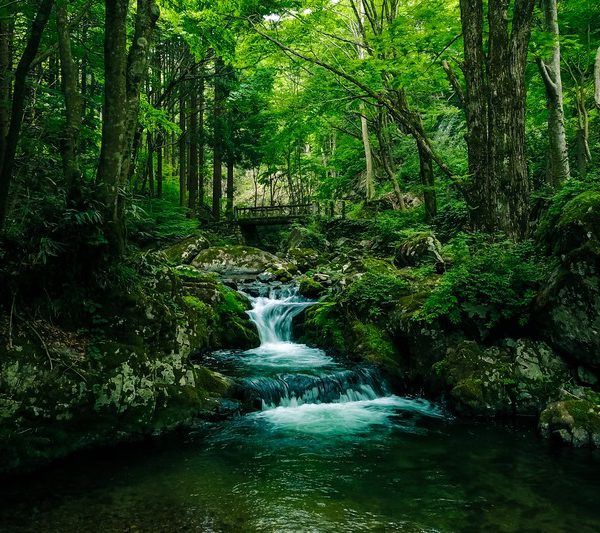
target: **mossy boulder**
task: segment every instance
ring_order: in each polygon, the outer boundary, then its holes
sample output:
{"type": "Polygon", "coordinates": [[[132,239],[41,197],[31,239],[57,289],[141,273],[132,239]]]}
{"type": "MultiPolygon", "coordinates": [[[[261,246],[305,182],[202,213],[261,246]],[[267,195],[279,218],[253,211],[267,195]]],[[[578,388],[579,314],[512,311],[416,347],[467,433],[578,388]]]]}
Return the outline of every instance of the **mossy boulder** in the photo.
{"type": "Polygon", "coordinates": [[[166,249],[164,252],[168,260],[175,265],[186,265],[191,264],[199,252],[210,247],[210,241],[204,236],[192,236],[182,240],[166,249]]]}
{"type": "Polygon", "coordinates": [[[573,361],[588,367],[596,371],[600,371],[600,254],[587,245],[571,252],[550,276],[547,284],[540,293],[536,301],[536,307],[534,315],[537,327],[552,346],[573,361]]]}
{"type": "Polygon", "coordinates": [[[589,447],[600,448],[600,395],[588,389],[581,389],[578,395],[572,395],[559,401],[549,404],[541,414],[539,424],[542,434],[547,437],[556,438],[565,443],[577,447],[589,447]]]}
{"type": "Polygon", "coordinates": [[[322,284],[307,276],[301,276],[298,281],[299,293],[300,295],[310,299],[315,299],[320,297],[326,290],[326,289],[322,284]]]}
{"type": "Polygon", "coordinates": [[[196,268],[201,271],[208,272],[215,272],[224,277],[231,277],[244,276],[251,277],[255,276],[270,269],[278,269],[285,268],[287,265],[276,256],[256,248],[245,246],[232,246],[212,247],[202,251],[196,256],[192,264],[196,268]]]}
{"type": "Polygon", "coordinates": [[[564,362],[544,343],[523,339],[516,340],[506,339],[501,346],[483,347],[474,342],[466,341],[448,349],[446,357],[433,366],[433,370],[447,387],[452,407],[461,414],[481,416],[514,415],[533,416],[539,414],[548,402],[559,398],[562,386],[569,380],[569,372],[564,362]]]}
{"type": "Polygon", "coordinates": [[[578,195],[564,205],[557,223],[550,231],[549,237],[554,246],[555,254],[567,254],[582,246],[590,245],[597,250],[600,244],[600,191],[587,191],[578,195]]]}
{"type": "Polygon", "coordinates": [[[304,273],[317,267],[321,262],[322,254],[311,248],[301,248],[295,247],[288,250],[286,257],[287,261],[294,264],[300,272],[304,273]]]}

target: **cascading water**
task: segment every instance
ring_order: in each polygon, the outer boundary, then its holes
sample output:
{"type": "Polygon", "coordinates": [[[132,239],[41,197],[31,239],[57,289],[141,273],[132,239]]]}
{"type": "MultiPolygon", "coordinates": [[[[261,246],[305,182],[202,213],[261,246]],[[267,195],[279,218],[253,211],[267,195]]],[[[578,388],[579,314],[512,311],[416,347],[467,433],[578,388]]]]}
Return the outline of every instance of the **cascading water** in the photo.
{"type": "Polygon", "coordinates": [[[297,288],[272,288],[268,295],[250,296],[252,307],[248,314],[257,327],[262,346],[243,353],[239,360],[245,369],[246,377],[242,380],[243,400],[260,408],[262,412],[253,416],[266,419],[279,427],[326,435],[345,433],[354,433],[375,424],[385,424],[388,419],[402,411],[404,420],[410,418],[407,413],[423,416],[442,417],[442,413],[438,408],[423,400],[405,399],[390,394],[385,382],[376,370],[368,367],[343,368],[322,350],[292,342],[292,324],[295,317],[314,303],[298,295],[297,288]]]}

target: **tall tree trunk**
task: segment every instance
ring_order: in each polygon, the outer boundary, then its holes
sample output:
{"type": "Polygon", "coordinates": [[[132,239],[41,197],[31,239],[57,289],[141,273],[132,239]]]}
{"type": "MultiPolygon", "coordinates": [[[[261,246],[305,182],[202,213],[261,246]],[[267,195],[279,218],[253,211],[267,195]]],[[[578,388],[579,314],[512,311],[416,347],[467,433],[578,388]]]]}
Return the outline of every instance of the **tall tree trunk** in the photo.
{"type": "Polygon", "coordinates": [[[157,157],[156,180],[156,197],[160,199],[162,196],[163,187],[163,183],[164,145],[164,137],[161,133],[157,138],[157,144],[156,149],[157,157]]]}
{"type": "Polygon", "coordinates": [[[6,136],[0,144],[0,233],[4,230],[7,214],[9,193],[13,175],[16,152],[21,130],[25,106],[26,92],[26,79],[33,61],[37,53],[41,39],[55,0],[41,0],[28,40],[20,60],[15,71],[13,97],[10,122],[6,136]]]}
{"type": "Polygon", "coordinates": [[[147,169],[148,182],[149,190],[149,194],[151,198],[155,196],[155,186],[154,163],[154,147],[152,134],[148,133],[147,136],[147,163],[146,161],[147,169]]]}
{"type": "Polygon", "coordinates": [[[106,209],[105,232],[112,254],[119,255],[124,252],[126,242],[124,212],[125,202],[124,189],[128,174],[134,134],[137,124],[140,91],[147,72],[149,42],[159,15],[158,7],[153,0],[138,0],[134,37],[129,53],[127,53],[127,18],[129,7],[129,0],[105,0],[105,21],[104,66],[105,76],[103,114],[102,143],[97,176],[97,181],[102,188],[106,209]]]}
{"type": "Polygon", "coordinates": [[[61,141],[61,148],[64,174],[67,187],[67,196],[70,202],[78,196],[77,192],[79,188],[81,175],[78,158],[78,143],[82,120],[83,104],[83,99],[78,89],[78,73],[71,49],[71,41],[68,24],[67,0],[58,0],[56,7],[56,20],[61,70],[61,84],[65,102],[66,120],[64,135],[61,141]]]}
{"type": "Polygon", "coordinates": [[[226,212],[228,220],[232,220],[234,211],[234,171],[235,167],[233,157],[229,156],[227,163],[227,197],[226,212]]]}
{"type": "Polygon", "coordinates": [[[188,206],[192,214],[195,215],[197,211],[198,205],[199,173],[198,146],[198,102],[197,83],[196,79],[198,74],[197,64],[195,62],[192,70],[193,80],[190,98],[189,141],[189,181],[188,185],[189,193],[189,201],[188,206]]]}
{"type": "Polygon", "coordinates": [[[529,212],[529,181],[527,163],[525,155],[525,102],[526,98],[525,73],[528,45],[530,39],[534,0],[514,0],[512,19],[509,24],[510,0],[488,0],[489,37],[487,58],[484,51],[483,0],[460,0],[464,47],[463,70],[467,85],[465,108],[468,128],[467,141],[469,156],[469,170],[472,177],[472,185],[467,192],[471,209],[472,221],[476,227],[492,231],[501,230],[514,239],[524,238],[528,230],[529,212]]]}
{"type": "Polygon", "coordinates": [[[213,217],[216,221],[220,218],[222,191],[222,172],[224,143],[223,120],[223,108],[226,96],[224,82],[223,78],[225,74],[225,64],[221,58],[217,58],[215,62],[214,102],[213,109],[214,134],[213,143],[213,189],[212,212],[213,217]]]}
{"type": "Polygon", "coordinates": [[[591,160],[591,153],[589,145],[589,117],[585,99],[585,92],[583,84],[579,84],[576,88],[576,103],[578,127],[577,126],[576,140],[577,164],[579,176],[583,178],[587,176],[588,166],[591,160]]]}
{"type": "Polygon", "coordinates": [[[205,143],[204,127],[205,115],[205,98],[204,93],[205,87],[204,68],[201,66],[198,88],[198,140],[197,138],[198,145],[197,149],[198,157],[199,178],[198,189],[198,204],[200,208],[203,208],[205,201],[205,149],[204,151],[205,143]]]}
{"type": "Polygon", "coordinates": [[[598,112],[600,112],[600,46],[597,51],[596,56],[594,70],[594,81],[595,87],[594,95],[595,105],[598,112]]]}
{"type": "Polygon", "coordinates": [[[8,133],[10,122],[11,92],[12,84],[12,55],[14,18],[10,16],[5,16],[5,18],[0,18],[0,153],[2,153],[5,140],[8,133]]]}
{"type": "Polygon", "coordinates": [[[180,190],[179,203],[182,207],[186,205],[187,191],[187,140],[188,132],[186,128],[186,103],[182,85],[180,85],[179,106],[179,125],[181,132],[178,143],[179,147],[179,180],[180,190]]]}
{"type": "Polygon", "coordinates": [[[548,125],[549,155],[547,169],[547,180],[551,187],[556,188],[564,181],[570,177],[570,171],[566,133],[563,99],[563,91],[561,71],[561,52],[559,38],[559,29],[557,9],[557,0],[543,0],[545,31],[552,35],[554,42],[550,57],[546,59],[538,58],[538,65],[544,82],[548,109],[548,125]]]}
{"type": "Polygon", "coordinates": [[[433,165],[433,161],[430,155],[422,146],[417,143],[419,157],[420,171],[420,178],[423,189],[423,193],[425,209],[425,221],[430,222],[437,214],[437,201],[435,187],[433,165]]]}

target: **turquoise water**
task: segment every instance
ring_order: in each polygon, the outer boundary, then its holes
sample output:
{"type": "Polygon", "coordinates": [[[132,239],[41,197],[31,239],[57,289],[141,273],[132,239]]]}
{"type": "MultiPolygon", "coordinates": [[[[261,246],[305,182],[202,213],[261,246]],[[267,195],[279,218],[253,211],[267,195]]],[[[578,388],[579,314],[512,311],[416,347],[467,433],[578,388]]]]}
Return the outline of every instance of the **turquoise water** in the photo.
{"type": "Polygon", "coordinates": [[[419,398],[404,398],[390,393],[375,371],[340,364],[320,350],[293,343],[289,327],[292,316],[308,304],[289,292],[254,299],[254,317],[264,342],[261,348],[241,353],[216,353],[207,363],[242,379],[263,409],[224,422],[199,424],[194,430],[151,443],[80,455],[29,476],[5,481],[1,487],[0,521],[1,531],[239,531],[260,532],[301,531],[335,532],[376,531],[600,531],[600,453],[559,448],[539,439],[532,429],[468,423],[451,418],[441,407],[419,398]]]}

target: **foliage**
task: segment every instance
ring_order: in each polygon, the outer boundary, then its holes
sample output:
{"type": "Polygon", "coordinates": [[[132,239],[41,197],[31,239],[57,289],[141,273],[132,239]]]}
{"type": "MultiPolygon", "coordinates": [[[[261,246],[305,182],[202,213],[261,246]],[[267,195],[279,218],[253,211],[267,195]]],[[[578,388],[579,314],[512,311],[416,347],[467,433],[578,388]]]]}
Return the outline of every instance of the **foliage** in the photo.
{"type": "Polygon", "coordinates": [[[390,308],[397,300],[409,287],[408,282],[395,274],[383,272],[376,272],[370,271],[361,276],[348,287],[337,299],[347,312],[355,316],[376,319],[382,316],[383,311],[390,308]]]}
{"type": "MultiPolygon", "coordinates": [[[[523,326],[527,323],[529,316],[529,307],[542,283],[548,276],[548,263],[536,253],[532,242],[515,244],[511,241],[502,241],[486,243],[481,239],[475,239],[470,243],[471,254],[444,275],[435,289],[427,299],[421,311],[415,315],[417,319],[428,321],[444,318],[455,324],[471,325],[481,337],[485,337],[496,327],[509,321],[523,326]]],[[[464,236],[453,246],[458,251],[457,258],[465,252],[464,236]]]]}

